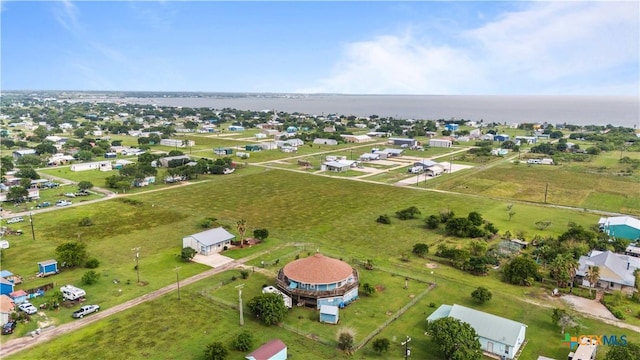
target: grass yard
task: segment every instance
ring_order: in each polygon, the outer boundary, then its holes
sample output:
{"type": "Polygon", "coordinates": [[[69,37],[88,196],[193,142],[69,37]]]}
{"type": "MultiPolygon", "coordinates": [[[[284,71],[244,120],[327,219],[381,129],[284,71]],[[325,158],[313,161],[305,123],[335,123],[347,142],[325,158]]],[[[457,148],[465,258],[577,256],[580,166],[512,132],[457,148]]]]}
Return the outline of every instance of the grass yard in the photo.
{"type": "MultiPolygon", "coordinates": [[[[443,265],[431,270],[425,265],[436,260],[411,257],[409,264],[399,261],[418,242],[427,243],[433,249],[440,242],[463,243],[459,240],[446,237],[441,230],[427,231],[421,220],[446,208],[461,216],[476,210],[503,232],[522,231],[528,239],[535,235],[556,236],[565,231],[568,221],[588,227],[599,219],[595,214],[517,203],[513,207],[514,214],[511,218],[506,207],[511,201],[493,200],[474,195],[457,195],[326,177],[248,166],[228,176],[210,176],[204,181],[163,191],[143,193],[85,206],[38,214],[35,220],[36,242],[24,234],[5,250],[2,267],[25,277],[25,290],[53,281],[57,287],[67,283],[87,288],[87,301],[107,308],[175,282],[175,266],[182,266],[179,277],[184,278],[206,270],[202,265],[181,263],[178,258],[182,236],[204,230],[197,225],[204,217],[212,217],[235,234],[237,219],[247,219],[247,237],[257,228],[268,228],[270,237],[261,245],[227,251],[226,255],[236,258],[251,256],[248,266],[262,266],[273,273],[287,261],[318,249],[327,255],[345,259],[371,259],[379,270],[361,272],[363,281],[384,285],[385,290],[370,299],[362,298],[344,310],[344,320],[357,329],[357,343],[410,300],[409,295],[422,293],[428,282],[436,281],[438,286],[380,334],[393,340],[392,351],[379,358],[400,359],[403,355],[398,343],[411,334],[415,359],[439,359],[425,334],[424,320],[433,309],[428,304],[456,303],[469,306],[471,290],[480,285],[488,287],[494,294],[494,299],[480,309],[526,323],[529,341],[524,353],[564,358],[567,352],[561,345],[560,331],[551,326],[550,309],[536,306],[522,300],[545,301],[537,288],[516,287],[503,283],[495,271],[484,277],[475,277],[443,265]],[[99,259],[101,279],[96,285],[84,286],[79,282],[86,269],[63,270],[61,274],[44,279],[31,277],[37,270],[36,262],[54,258],[56,245],[78,239],[87,245],[89,256],[99,259]],[[393,214],[410,206],[417,206],[422,213],[419,219],[400,221],[393,214]],[[146,286],[135,285],[134,247],[140,247],[140,278],[146,286]],[[391,215],[392,225],[377,224],[374,219],[383,214],[391,215]],[[535,221],[552,220],[552,225],[545,231],[537,230],[535,221]],[[79,222],[85,216],[95,223],[90,227],[80,227],[79,222]],[[410,277],[409,290],[402,289],[405,276],[410,277]],[[283,247],[287,243],[302,243],[297,247],[283,247]]],[[[45,354],[64,354],[65,359],[86,358],[94,354],[101,358],[201,358],[205,345],[219,338],[227,344],[236,334],[238,316],[234,309],[239,281],[219,287],[220,281],[230,279],[232,273],[225,273],[182,288],[183,301],[177,302],[176,293],[136,307],[69,335],[8,358],[13,359],[42,358],[45,354]]],[[[246,315],[246,325],[257,337],[256,346],[276,336],[288,344],[292,358],[317,359],[340,359],[345,357],[332,346],[337,327],[316,324],[314,311],[296,308],[285,322],[285,328],[262,326],[246,315]],[[326,345],[296,333],[316,335],[331,345],[326,345]]],[[[255,272],[246,281],[245,299],[249,299],[269,279],[255,272]]],[[[587,319],[581,319],[582,329],[618,333],[622,330],[587,319]]],[[[69,308],[47,313],[55,324],[72,321],[69,308]]],[[[351,357],[357,359],[376,358],[369,345],[351,357]]],[[[36,327],[33,323],[18,327],[17,337],[36,327]]],[[[241,359],[244,354],[232,351],[231,359],[241,359]]],[[[632,341],[639,342],[638,334],[628,334],[632,341]]],[[[33,299],[36,306],[48,299],[33,299]]]]}
{"type": "Polygon", "coordinates": [[[632,178],[614,177],[606,175],[580,173],[554,166],[529,166],[525,164],[514,164],[507,163],[494,166],[481,171],[467,172],[467,176],[459,176],[452,179],[442,178],[438,181],[432,183],[435,189],[482,195],[497,198],[513,199],[537,203],[543,203],[545,199],[545,191],[547,191],[547,203],[608,211],[636,214],[640,214],[640,202],[638,198],[640,194],[640,185],[632,178]]]}

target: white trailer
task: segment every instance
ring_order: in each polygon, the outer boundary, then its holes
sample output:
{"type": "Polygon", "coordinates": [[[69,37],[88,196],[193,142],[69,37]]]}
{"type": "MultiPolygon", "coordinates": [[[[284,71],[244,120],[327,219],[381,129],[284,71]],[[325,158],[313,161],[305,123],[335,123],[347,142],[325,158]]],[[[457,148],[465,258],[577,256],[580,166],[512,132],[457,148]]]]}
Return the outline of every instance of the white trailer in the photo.
{"type": "Polygon", "coordinates": [[[66,285],[59,288],[62,293],[64,298],[68,300],[73,301],[77,300],[86,296],[86,294],[85,290],[76,287],[72,285],[66,285]]]}
{"type": "Polygon", "coordinates": [[[292,298],[285,294],[273,286],[267,286],[262,289],[262,293],[275,293],[281,295],[283,299],[284,303],[285,306],[290,309],[292,308],[292,298]]]}

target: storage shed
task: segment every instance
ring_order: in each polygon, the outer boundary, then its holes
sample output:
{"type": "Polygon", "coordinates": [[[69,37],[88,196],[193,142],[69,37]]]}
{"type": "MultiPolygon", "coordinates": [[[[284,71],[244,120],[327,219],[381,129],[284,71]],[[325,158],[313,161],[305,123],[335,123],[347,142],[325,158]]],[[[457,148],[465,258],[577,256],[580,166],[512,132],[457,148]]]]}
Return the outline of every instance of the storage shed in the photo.
{"type": "Polygon", "coordinates": [[[29,295],[26,291],[22,290],[18,290],[9,294],[9,297],[13,300],[16,305],[22,304],[22,303],[27,301],[29,295]]]}
{"type": "Polygon", "coordinates": [[[287,355],[287,346],[282,341],[278,339],[274,339],[263,345],[245,357],[245,359],[250,360],[286,360],[288,356],[287,355]]]}
{"type": "Polygon", "coordinates": [[[339,320],[339,309],[337,306],[325,305],[321,305],[320,310],[320,315],[319,322],[324,323],[337,324],[339,320]]]}
{"type": "Polygon", "coordinates": [[[43,277],[59,273],[57,261],[52,259],[53,260],[48,260],[40,262],[38,262],[38,276],[43,277]]]}
{"type": "Polygon", "coordinates": [[[14,290],[14,283],[4,278],[0,278],[0,295],[7,295],[11,294],[14,290]]]}

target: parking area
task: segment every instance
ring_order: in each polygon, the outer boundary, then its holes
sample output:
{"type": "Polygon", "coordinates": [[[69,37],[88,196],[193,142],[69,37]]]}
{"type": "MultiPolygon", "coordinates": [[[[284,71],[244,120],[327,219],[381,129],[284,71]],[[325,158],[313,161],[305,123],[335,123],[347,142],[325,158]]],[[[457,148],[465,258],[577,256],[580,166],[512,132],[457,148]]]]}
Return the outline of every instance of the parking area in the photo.
{"type": "Polygon", "coordinates": [[[196,254],[192,261],[215,268],[221,266],[230,262],[234,261],[234,259],[215,253],[217,254],[212,254],[207,256],[200,254],[196,254]]]}

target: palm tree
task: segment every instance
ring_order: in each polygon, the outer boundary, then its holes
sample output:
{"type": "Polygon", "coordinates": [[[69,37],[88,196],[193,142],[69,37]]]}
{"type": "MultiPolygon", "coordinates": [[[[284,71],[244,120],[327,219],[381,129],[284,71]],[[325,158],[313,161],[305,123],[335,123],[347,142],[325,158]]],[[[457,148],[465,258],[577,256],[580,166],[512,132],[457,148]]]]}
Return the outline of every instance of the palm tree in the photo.
{"type": "Polygon", "coordinates": [[[246,231],[246,220],[244,219],[240,219],[242,220],[237,221],[237,229],[240,235],[240,239],[241,247],[242,249],[244,246],[244,235],[246,231]]]}
{"type": "Polygon", "coordinates": [[[600,277],[600,271],[598,266],[589,266],[586,273],[586,279],[589,281],[590,285],[589,289],[590,291],[590,296],[592,292],[591,290],[593,286],[594,287],[596,286],[595,285],[598,281],[600,277]]]}

